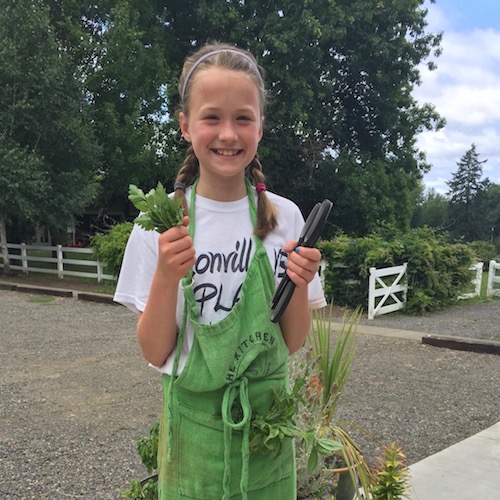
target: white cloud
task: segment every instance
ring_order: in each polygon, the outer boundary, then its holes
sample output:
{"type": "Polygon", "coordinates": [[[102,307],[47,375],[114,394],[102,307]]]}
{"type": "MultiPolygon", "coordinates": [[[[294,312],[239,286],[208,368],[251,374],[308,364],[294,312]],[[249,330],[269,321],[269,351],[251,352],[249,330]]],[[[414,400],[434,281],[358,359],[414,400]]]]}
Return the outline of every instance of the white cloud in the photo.
{"type": "Polygon", "coordinates": [[[476,144],[480,158],[489,160],[483,167],[485,174],[494,182],[498,182],[500,175],[500,32],[492,29],[472,30],[465,32],[455,32],[450,29],[447,16],[435,5],[429,8],[429,31],[435,32],[444,31],[442,46],[443,52],[436,62],[439,69],[429,72],[425,66],[421,70],[423,85],[415,89],[414,96],[421,102],[432,103],[440,114],[448,121],[446,127],[438,132],[425,132],[420,135],[418,143],[421,150],[426,152],[428,161],[433,165],[432,171],[425,176],[425,182],[428,187],[433,187],[439,192],[445,192],[447,188],[445,181],[450,179],[457,167],[457,163],[472,144],[476,144]]]}

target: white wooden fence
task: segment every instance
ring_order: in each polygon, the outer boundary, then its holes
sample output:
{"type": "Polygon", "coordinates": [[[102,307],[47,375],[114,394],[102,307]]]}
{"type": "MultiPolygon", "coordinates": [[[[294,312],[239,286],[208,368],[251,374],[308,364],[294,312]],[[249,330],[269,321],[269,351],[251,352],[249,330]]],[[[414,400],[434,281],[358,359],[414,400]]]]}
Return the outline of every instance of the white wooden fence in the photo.
{"type": "Polygon", "coordinates": [[[406,301],[407,290],[407,286],[404,279],[407,268],[407,263],[402,264],[404,265],[380,269],[370,268],[368,307],[368,319],[373,319],[377,316],[402,309],[406,301]]]}
{"type": "Polygon", "coordinates": [[[492,259],[489,264],[488,280],[487,289],[487,296],[490,297],[496,296],[500,296],[500,286],[496,288],[495,284],[500,284],[500,274],[497,274],[497,271],[500,271],[500,264],[492,259]]]}
{"type": "MultiPolygon", "coordinates": [[[[65,276],[74,276],[95,279],[99,282],[103,280],[115,280],[114,276],[108,274],[104,274],[101,262],[97,260],[76,259],[67,257],[67,253],[76,254],[93,254],[92,250],[88,248],[66,247],[59,245],[56,246],[16,244],[7,243],[9,255],[10,266],[12,270],[19,270],[25,273],[32,272],[40,273],[57,274],[61,280],[65,276]],[[50,253],[56,255],[51,257],[35,255],[30,255],[31,252],[39,253],[50,253]],[[36,266],[36,263],[48,263],[49,265],[45,267],[36,266]],[[75,271],[75,266],[80,269],[75,271]]],[[[3,261],[0,254],[0,268],[3,268],[3,261]]]]}

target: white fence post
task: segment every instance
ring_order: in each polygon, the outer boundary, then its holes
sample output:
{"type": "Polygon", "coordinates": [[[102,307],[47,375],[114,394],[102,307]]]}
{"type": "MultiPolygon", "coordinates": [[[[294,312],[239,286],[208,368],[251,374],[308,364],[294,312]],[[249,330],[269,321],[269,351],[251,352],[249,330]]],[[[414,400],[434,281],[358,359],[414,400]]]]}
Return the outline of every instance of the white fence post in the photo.
{"type": "Polygon", "coordinates": [[[28,274],[28,265],[27,252],[27,248],[25,243],[21,243],[21,265],[23,273],[28,274]]]}
{"type": "Polygon", "coordinates": [[[376,268],[372,267],[370,269],[369,281],[368,308],[368,319],[375,319],[375,295],[376,279],[375,274],[376,272],[376,268]]]}
{"type": "Polygon", "coordinates": [[[97,266],[97,279],[98,283],[101,283],[103,274],[103,268],[102,264],[98,259],[97,263],[96,268],[97,266]]]}
{"type": "Polygon", "coordinates": [[[56,254],[57,252],[57,270],[58,278],[63,279],[64,277],[64,271],[63,256],[62,245],[57,245],[56,254]]]}
{"type": "Polygon", "coordinates": [[[368,307],[368,319],[373,319],[377,316],[402,309],[406,301],[407,285],[402,282],[407,270],[407,262],[402,265],[383,269],[370,268],[368,307]],[[397,276],[393,280],[391,284],[386,284],[382,278],[388,276],[397,276]],[[390,298],[393,301],[390,305],[385,305],[386,301],[390,298]],[[377,305],[375,303],[377,297],[381,297],[377,305]],[[396,294],[402,294],[401,298],[396,294]]]}
{"type": "Polygon", "coordinates": [[[484,264],[483,262],[479,262],[474,266],[472,267],[476,269],[476,274],[474,282],[475,286],[475,296],[480,296],[481,292],[482,275],[483,273],[484,264]]]}
{"type": "Polygon", "coordinates": [[[500,264],[493,260],[491,260],[489,264],[488,278],[487,291],[487,296],[490,297],[496,296],[500,296],[500,288],[495,288],[495,283],[500,283],[500,276],[496,276],[496,271],[500,269],[500,264]]]}
{"type": "Polygon", "coordinates": [[[327,267],[327,263],[326,259],[322,258],[320,262],[319,273],[320,281],[322,288],[323,292],[325,289],[325,272],[327,267]]]}

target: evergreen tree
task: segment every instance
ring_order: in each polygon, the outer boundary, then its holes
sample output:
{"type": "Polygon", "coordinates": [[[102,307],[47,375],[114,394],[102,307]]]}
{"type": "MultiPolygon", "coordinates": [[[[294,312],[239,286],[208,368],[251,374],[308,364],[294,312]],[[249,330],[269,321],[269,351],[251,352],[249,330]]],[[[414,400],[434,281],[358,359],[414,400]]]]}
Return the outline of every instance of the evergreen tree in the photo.
{"type": "Polygon", "coordinates": [[[485,215],[481,209],[487,191],[490,184],[488,179],[482,180],[483,172],[483,166],[487,160],[479,161],[479,155],[476,149],[476,145],[472,144],[471,148],[468,150],[457,164],[458,168],[453,175],[451,180],[447,182],[449,189],[448,194],[450,201],[450,218],[453,224],[451,234],[457,238],[461,237],[468,241],[474,241],[482,238],[485,232],[485,226],[486,222],[485,215]]]}

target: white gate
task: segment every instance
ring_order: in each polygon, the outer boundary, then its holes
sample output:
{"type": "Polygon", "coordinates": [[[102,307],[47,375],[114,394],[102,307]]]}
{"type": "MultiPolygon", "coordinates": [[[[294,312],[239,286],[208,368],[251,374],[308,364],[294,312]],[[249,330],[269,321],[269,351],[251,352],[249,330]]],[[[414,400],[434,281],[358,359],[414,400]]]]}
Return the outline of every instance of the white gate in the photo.
{"type": "Polygon", "coordinates": [[[500,296],[500,287],[495,287],[495,284],[500,284],[500,275],[497,275],[497,271],[500,271],[500,264],[492,259],[489,264],[488,280],[487,289],[487,296],[490,297],[496,296],[500,296]]]}
{"type": "Polygon", "coordinates": [[[383,269],[370,268],[368,307],[368,319],[374,319],[376,316],[385,314],[402,309],[406,301],[407,289],[407,284],[403,282],[404,277],[407,269],[407,262],[402,265],[383,269]],[[381,278],[392,277],[392,281],[388,284],[381,278]]]}

